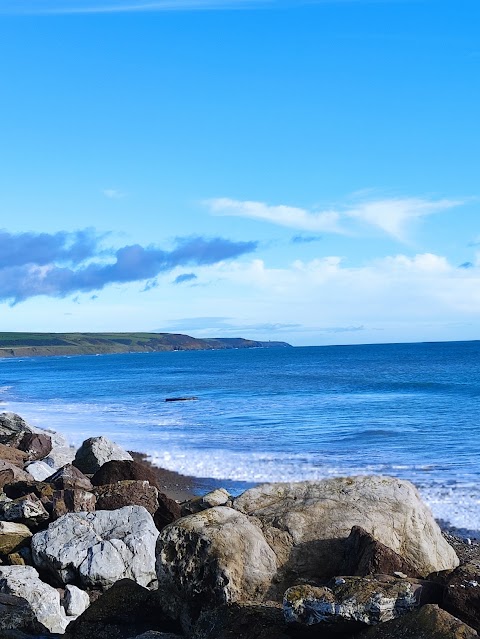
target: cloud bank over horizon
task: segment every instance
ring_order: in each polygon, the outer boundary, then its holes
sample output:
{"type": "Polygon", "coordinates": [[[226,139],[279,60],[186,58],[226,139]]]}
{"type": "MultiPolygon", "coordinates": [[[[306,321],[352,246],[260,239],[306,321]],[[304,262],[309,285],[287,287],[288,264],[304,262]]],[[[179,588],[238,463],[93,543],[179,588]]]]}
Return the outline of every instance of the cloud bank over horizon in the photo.
{"type": "Polygon", "coordinates": [[[155,246],[127,245],[117,249],[101,249],[100,242],[104,237],[91,228],[71,233],[63,231],[52,234],[31,232],[14,234],[4,230],[0,232],[0,300],[16,304],[36,296],[65,297],[73,293],[98,291],[111,284],[122,284],[153,279],[161,273],[168,272],[176,268],[191,265],[201,266],[217,264],[253,252],[258,247],[256,242],[235,242],[219,237],[214,238],[192,237],[176,238],[174,249],[163,250],[155,246]]]}

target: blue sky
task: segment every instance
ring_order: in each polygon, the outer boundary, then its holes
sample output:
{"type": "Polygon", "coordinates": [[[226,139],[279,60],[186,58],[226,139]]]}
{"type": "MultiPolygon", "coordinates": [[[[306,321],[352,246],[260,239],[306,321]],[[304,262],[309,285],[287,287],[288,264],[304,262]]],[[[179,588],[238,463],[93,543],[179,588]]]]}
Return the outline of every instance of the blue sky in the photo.
{"type": "Polygon", "coordinates": [[[165,330],[201,336],[241,336],[257,339],[282,339],[298,345],[465,339],[480,339],[480,124],[480,7],[477,0],[292,1],[218,0],[0,0],[0,243],[1,330],[52,331],[112,331],[165,330]]]}

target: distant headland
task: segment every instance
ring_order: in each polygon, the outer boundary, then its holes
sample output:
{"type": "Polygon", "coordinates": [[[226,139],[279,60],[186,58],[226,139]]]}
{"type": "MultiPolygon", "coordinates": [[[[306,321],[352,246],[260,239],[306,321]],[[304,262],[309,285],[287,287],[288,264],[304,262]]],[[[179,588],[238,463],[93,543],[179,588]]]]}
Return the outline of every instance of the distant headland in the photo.
{"type": "Polygon", "coordinates": [[[216,350],[258,348],[274,348],[291,347],[289,343],[276,341],[258,341],[240,338],[215,338],[201,339],[182,334],[164,333],[44,333],[3,332],[0,335],[0,358],[47,356],[112,354],[117,353],[205,350],[216,350]]]}

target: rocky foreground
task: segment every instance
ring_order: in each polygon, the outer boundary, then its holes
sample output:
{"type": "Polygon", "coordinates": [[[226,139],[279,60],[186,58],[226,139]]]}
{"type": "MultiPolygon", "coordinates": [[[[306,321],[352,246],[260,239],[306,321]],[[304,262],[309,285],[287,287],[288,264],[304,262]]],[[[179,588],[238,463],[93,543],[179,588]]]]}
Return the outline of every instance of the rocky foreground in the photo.
{"type": "Polygon", "coordinates": [[[411,483],[381,476],[338,478],[315,482],[261,485],[233,498],[223,488],[180,504],[163,493],[153,470],[104,437],[90,438],[76,451],[58,434],[32,428],[18,414],[2,413],[0,421],[0,638],[57,637],[68,639],[271,639],[341,637],[352,639],[471,639],[480,631],[480,548],[475,540],[466,545],[443,534],[411,483]]]}

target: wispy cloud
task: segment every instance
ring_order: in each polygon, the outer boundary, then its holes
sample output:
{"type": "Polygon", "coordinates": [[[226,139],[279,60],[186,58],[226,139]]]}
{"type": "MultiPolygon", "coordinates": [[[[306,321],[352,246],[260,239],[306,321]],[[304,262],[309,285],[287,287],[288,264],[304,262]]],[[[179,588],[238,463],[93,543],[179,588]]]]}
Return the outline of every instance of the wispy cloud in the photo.
{"type": "Polygon", "coordinates": [[[180,284],[196,280],[197,276],[193,273],[187,273],[179,275],[175,278],[174,283],[176,284],[180,284]]]}
{"type": "MultiPolygon", "coordinates": [[[[255,8],[272,8],[288,6],[315,4],[360,3],[370,0],[0,0],[0,13],[21,14],[89,14],[112,13],[194,11],[223,10],[255,8]]],[[[408,1],[406,0],[375,0],[382,3],[408,1]]]]}
{"type": "Polygon", "coordinates": [[[125,197],[125,193],[117,189],[107,188],[109,189],[103,189],[102,194],[106,197],[110,199],[120,199],[124,197],[125,197]]]}
{"type": "Polygon", "coordinates": [[[292,237],[290,241],[293,244],[305,244],[317,242],[321,240],[323,236],[315,235],[297,235],[293,237],[292,237]]]}
{"type": "Polygon", "coordinates": [[[364,224],[375,227],[398,240],[406,242],[411,222],[423,217],[460,206],[465,202],[461,200],[443,199],[435,200],[420,198],[389,198],[361,201],[349,206],[340,206],[336,208],[324,210],[315,210],[283,205],[272,205],[255,201],[242,201],[225,198],[206,199],[205,204],[213,215],[237,216],[265,221],[279,225],[306,231],[344,234],[352,232],[352,222],[364,224]]]}
{"type": "Polygon", "coordinates": [[[97,235],[92,228],[75,233],[37,234],[32,233],[12,234],[5,231],[0,233],[0,300],[16,303],[38,295],[64,297],[73,293],[98,291],[110,284],[117,284],[148,280],[146,289],[154,287],[155,277],[161,273],[170,271],[177,267],[192,265],[212,265],[255,251],[257,242],[234,242],[221,238],[208,239],[201,237],[177,238],[175,247],[171,250],[163,250],[154,246],[131,245],[108,251],[111,260],[105,260],[105,251],[100,249],[99,242],[104,236],[97,235]]]}
{"type": "Polygon", "coordinates": [[[316,232],[320,231],[336,233],[341,233],[342,229],[338,225],[340,217],[339,213],[335,211],[312,212],[302,208],[283,205],[269,205],[263,202],[251,201],[242,201],[225,198],[217,198],[204,201],[212,213],[217,215],[236,216],[261,220],[271,222],[283,226],[316,232]]]}

